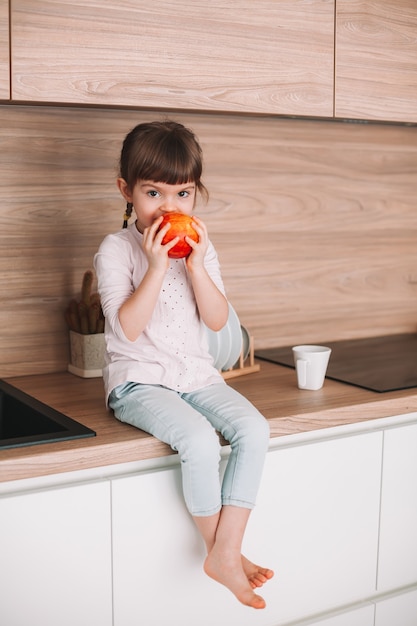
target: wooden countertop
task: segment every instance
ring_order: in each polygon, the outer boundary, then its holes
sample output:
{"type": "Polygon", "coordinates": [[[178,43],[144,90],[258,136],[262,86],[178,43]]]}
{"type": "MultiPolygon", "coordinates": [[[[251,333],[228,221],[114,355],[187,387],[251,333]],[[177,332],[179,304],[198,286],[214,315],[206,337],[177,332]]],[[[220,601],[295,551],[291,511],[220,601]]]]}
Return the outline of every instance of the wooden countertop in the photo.
{"type": "MultiPolygon", "coordinates": [[[[0,450],[0,482],[16,480],[160,457],[174,454],[170,448],[153,437],[131,426],[119,423],[105,407],[104,402],[103,384],[101,378],[82,379],[64,371],[52,374],[9,378],[8,382],[97,432],[97,437],[0,450]]],[[[326,379],[324,387],[318,391],[299,390],[296,385],[294,369],[262,361],[260,371],[229,380],[228,383],[252,401],[268,420],[273,438],[325,428],[350,424],[417,411],[417,388],[380,394],[326,379]]]]}

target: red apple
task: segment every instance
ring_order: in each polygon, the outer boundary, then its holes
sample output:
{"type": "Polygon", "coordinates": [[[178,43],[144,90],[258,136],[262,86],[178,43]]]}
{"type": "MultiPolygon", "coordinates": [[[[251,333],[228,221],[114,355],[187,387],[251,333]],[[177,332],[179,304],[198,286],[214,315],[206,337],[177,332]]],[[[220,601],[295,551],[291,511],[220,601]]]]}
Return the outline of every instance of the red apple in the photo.
{"type": "Polygon", "coordinates": [[[186,235],[198,243],[199,238],[197,233],[192,226],[192,217],[184,214],[176,213],[168,213],[170,214],[165,214],[158,230],[160,230],[168,221],[171,225],[169,230],[165,235],[162,241],[163,246],[177,236],[181,238],[176,245],[168,252],[168,256],[172,258],[181,258],[186,257],[191,253],[192,249],[190,245],[185,240],[186,235]]]}

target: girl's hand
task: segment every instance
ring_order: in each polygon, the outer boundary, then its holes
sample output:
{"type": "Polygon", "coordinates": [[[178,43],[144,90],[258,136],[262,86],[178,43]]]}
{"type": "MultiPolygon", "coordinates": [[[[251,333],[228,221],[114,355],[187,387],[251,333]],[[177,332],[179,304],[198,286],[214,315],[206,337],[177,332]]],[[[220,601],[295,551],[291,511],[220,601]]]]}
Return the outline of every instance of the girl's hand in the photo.
{"type": "Polygon", "coordinates": [[[187,236],[184,240],[188,243],[192,249],[192,251],[186,260],[186,262],[188,269],[196,269],[200,267],[204,267],[204,261],[208,246],[208,241],[209,243],[207,228],[200,218],[193,216],[193,226],[199,237],[199,241],[196,242],[187,236]]]}
{"type": "Polygon", "coordinates": [[[193,217],[193,227],[199,235],[199,241],[195,242],[187,237],[185,239],[192,249],[192,251],[186,260],[187,268],[191,281],[200,316],[203,322],[212,330],[217,331],[221,329],[227,321],[228,313],[228,306],[226,298],[213,281],[206,269],[204,262],[209,243],[207,228],[203,222],[197,217],[193,217]]]}
{"type": "Polygon", "coordinates": [[[160,270],[166,272],[169,266],[169,261],[168,252],[179,242],[179,237],[176,237],[166,244],[162,245],[163,238],[170,228],[170,224],[168,222],[159,232],[158,229],[163,219],[162,215],[152,223],[152,225],[144,229],[143,234],[143,248],[147,257],[150,269],[160,270]]]}

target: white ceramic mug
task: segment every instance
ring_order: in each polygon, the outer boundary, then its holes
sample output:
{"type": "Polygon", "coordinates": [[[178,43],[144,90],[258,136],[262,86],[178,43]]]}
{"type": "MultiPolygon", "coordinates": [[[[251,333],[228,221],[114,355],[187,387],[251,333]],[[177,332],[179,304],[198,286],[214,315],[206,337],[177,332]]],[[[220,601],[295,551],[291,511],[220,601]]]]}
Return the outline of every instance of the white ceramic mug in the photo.
{"type": "Polygon", "coordinates": [[[297,377],[297,384],[300,389],[317,390],[321,389],[324,383],[325,376],[331,352],[330,348],[324,346],[312,345],[300,345],[292,348],[297,377]]]}

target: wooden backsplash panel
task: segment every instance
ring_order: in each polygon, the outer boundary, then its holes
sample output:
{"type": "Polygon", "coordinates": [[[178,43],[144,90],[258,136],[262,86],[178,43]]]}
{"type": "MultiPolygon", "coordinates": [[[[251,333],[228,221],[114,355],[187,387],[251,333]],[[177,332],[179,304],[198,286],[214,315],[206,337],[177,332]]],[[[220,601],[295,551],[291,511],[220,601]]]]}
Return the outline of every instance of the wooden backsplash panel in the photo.
{"type": "MultiPolygon", "coordinates": [[[[205,181],[211,193],[209,204],[198,208],[198,213],[205,219],[221,260],[228,294],[242,321],[255,336],[256,347],[413,331],[417,325],[417,127],[412,127],[201,114],[171,114],[196,130],[205,153],[205,181]]],[[[0,198],[0,285],[2,306],[0,312],[0,376],[48,372],[66,369],[68,360],[68,337],[62,314],[69,299],[79,293],[82,274],[89,266],[103,236],[121,227],[124,204],[116,188],[117,161],[123,137],[137,122],[162,117],[156,113],[121,110],[0,106],[1,167],[0,198]]]]}

